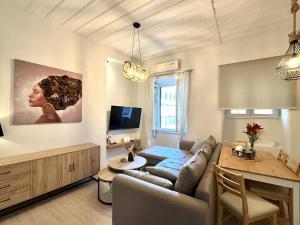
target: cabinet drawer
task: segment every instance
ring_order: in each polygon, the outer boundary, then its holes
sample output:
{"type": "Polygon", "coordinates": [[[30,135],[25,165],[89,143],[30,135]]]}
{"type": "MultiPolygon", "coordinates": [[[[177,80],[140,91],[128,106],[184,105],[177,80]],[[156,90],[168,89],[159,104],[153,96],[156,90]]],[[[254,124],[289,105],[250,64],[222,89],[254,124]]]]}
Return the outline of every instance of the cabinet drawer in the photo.
{"type": "Polygon", "coordinates": [[[0,196],[0,210],[10,206],[24,201],[30,199],[30,187],[23,187],[22,189],[16,190],[12,190],[9,192],[0,196]]]}
{"type": "Polygon", "coordinates": [[[0,197],[0,209],[7,207],[10,201],[10,197],[8,193],[4,193],[6,194],[2,194],[0,197]]]}
{"type": "Polygon", "coordinates": [[[32,163],[28,162],[23,163],[15,164],[3,167],[0,167],[0,210],[7,207],[29,199],[31,196],[31,164],[32,163]]]}
{"type": "Polygon", "coordinates": [[[21,176],[25,174],[30,174],[31,170],[31,162],[23,162],[25,163],[11,164],[13,165],[4,166],[0,166],[0,182],[1,182],[7,179],[11,179],[13,177],[21,175],[21,176]]]}
{"type": "Polygon", "coordinates": [[[10,187],[11,187],[10,183],[6,182],[0,182],[0,198],[4,195],[8,193],[10,191],[10,187]]]}

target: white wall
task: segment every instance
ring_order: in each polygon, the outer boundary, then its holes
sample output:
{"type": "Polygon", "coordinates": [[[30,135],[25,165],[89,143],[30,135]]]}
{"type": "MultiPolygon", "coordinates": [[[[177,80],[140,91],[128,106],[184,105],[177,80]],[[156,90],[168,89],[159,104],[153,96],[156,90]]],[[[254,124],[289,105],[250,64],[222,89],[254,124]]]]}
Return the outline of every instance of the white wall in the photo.
{"type": "Polygon", "coordinates": [[[107,107],[108,111],[110,110],[110,106],[112,105],[137,106],[138,106],[137,97],[137,93],[138,83],[136,82],[131,81],[127,79],[123,76],[123,63],[126,59],[113,59],[109,58],[106,66],[107,70],[106,74],[107,78],[107,83],[106,81],[107,89],[107,107]]]}
{"type": "MultiPolygon", "coordinates": [[[[12,125],[14,86],[14,69],[13,59],[19,59],[61,69],[83,74],[83,97],[87,92],[86,74],[84,69],[85,43],[84,39],[78,36],[65,31],[56,26],[49,24],[37,17],[28,14],[19,9],[11,6],[5,1],[0,1],[0,94],[0,121],[6,135],[0,139],[0,157],[18,154],[56,147],[61,147],[80,143],[87,142],[88,136],[84,131],[86,127],[86,120],[84,117],[81,123],[24,125],[12,125]]],[[[83,106],[83,112],[88,107],[84,101],[83,106]]]]}
{"type": "MultiPolygon", "coordinates": [[[[189,113],[191,122],[188,131],[188,139],[193,140],[198,137],[205,138],[211,133],[220,141],[224,140],[228,136],[223,128],[233,127],[231,133],[237,135],[232,138],[239,138],[238,130],[242,131],[242,124],[246,124],[247,121],[240,120],[224,121],[223,111],[217,109],[217,101],[218,69],[218,65],[245,61],[276,56],[284,54],[288,47],[288,40],[287,35],[289,32],[289,27],[278,27],[275,29],[267,32],[265,36],[255,37],[246,39],[242,39],[226,43],[220,46],[216,46],[204,48],[196,48],[148,59],[147,63],[150,68],[156,63],[176,59],[181,59],[183,69],[193,69],[191,80],[191,96],[189,113]]],[[[266,127],[264,140],[271,139],[278,140],[291,155],[300,159],[299,147],[298,139],[300,131],[299,121],[300,109],[286,112],[285,124],[278,120],[269,120],[259,121],[266,127]],[[287,138],[286,130],[292,129],[293,136],[291,140],[287,138]]]]}
{"type": "MultiPolygon", "coordinates": [[[[147,61],[148,68],[153,71],[152,66],[157,63],[175,59],[181,59],[182,70],[187,69],[193,69],[191,76],[191,94],[189,115],[190,117],[190,122],[188,130],[188,140],[194,140],[197,138],[207,138],[211,133],[221,142],[222,112],[217,109],[217,68],[213,61],[215,61],[216,53],[212,50],[196,48],[176,53],[154,58],[147,61]]],[[[168,146],[177,146],[178,136],[169,134],[165,135],[161,133],[154,139],[153,143],[157,145],[162,145],[167,142],[168,146]]]]}
{"type": "Polygon", "coordinates": [[[100,165],[102,168],[106,166],[106,128],[107,114],[106,71],[106,61],[108,57],[112,57],[120,59],[126,58],[126,56],[114,50],[107,48],[101,46],[101,43],[92,43],[81,37],[49,23],[36,16],[28,14],[22,10],[10,5],[7,1],[0,1],[0,116],[0,121],[4,130],[5,136],[0,139],[0,157],[4,157],[14,155],[83,143],[88,142],[92,142],[101,145],[101,160],[100,165]],[[83,74],[83,115],[82,122],[78,123],[56,124],[12,125],[14,84],[13,59],[19,59],[57,68],[79,73],[83,74]]]}
{"type": "Polygon", "coordinates": [[[88,43],[87,49],[86,60],[87,77],[88,93],[86,97],[86,101],[88,106],[86,111],[87,125],[86,132],[91,142],[99,144],[101,147],[101,159],[100,164],[101,168],[105,167],[107,163],[106,139],[107,121],[107,87],[106,88],[107,78],[106,74],[107,66],[107,58],[110,57],[121,60],[127,57],[126,56],[114,50],[104,47],[100,45],[102,43],[88,43]]]}
{"type": "Polygon", "coordinates": [[[297,97],[298,101],[297,110],[290,110],[289,117],[290,136],[291,138],[291,153],[293,157],[299,160],[300,160],[300,80],[297,81],[298,90],[297,97]]]}
{"type": "MultiPolygon", "coordinates": [[[[138,100],[138,83],[131,81],[127,79],[123,76],[123,62],[128,59],[125,57],[117,59],[109,58],[108,57],[106,67],[106,86],[107,106],[108,118],[110,111],[112,105],[139,107],[138,100]]],[[[107,135],[111,135],[111,142],[119,142],[122,137],[128,136],[132,139],[139,139],[139,129],[127,129],[125,130],[120,130],[108,131],[107,135]]],[[[128,153],[127,149],[123,145],[123,147],[114,148],[107,151],[107,159],[113,158],[128,153]]]]}
{"type": "Polygon", "coordinates": [[[266,119],[262,119],[254,118],[256,119],[244,118],[227,118],[224,120],[223,131],[223,139],[226,143],[232,139],[237,140],[244,140],[248,141],[248,136],[242,132],[246,130],[246,124],[254,122],[260,124],[264,129],[263,134],[256,144],[259,146],[278,146],[284,144],[284,132],[283,125],[281,119],[271,119],[273,118],[266,119]]]}
{"type": "Polygon", "coordinates": [[[171,147],[178,148],[179,136],[179,135],[171,133],[169,133],[157,132],[155,136],[151,138],[151,145],[157,145],[171,147]]]}

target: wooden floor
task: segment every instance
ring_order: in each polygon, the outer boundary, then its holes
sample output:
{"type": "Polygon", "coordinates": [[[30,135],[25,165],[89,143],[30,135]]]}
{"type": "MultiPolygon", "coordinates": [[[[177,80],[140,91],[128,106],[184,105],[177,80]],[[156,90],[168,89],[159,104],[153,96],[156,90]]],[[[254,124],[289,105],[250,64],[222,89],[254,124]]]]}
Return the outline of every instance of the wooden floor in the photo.
{"type": "Polygon", "coordinates": [[[100,203],[97,198],[97,182],[93,181],[89,182],[72,189],[59,194],[17,211],[0,218],[0,224],[3,225],[112,225],[111,218],[111,206],[105,205],[100,203]]]}
{"type": "MultiPolygon", "coordinates": [[[[97,199],[97,184],[94,180],[72,189],[49,198],[0,218],[0,224],[3,225],[112,225],[111,218],[112,213],[111,206],[101,204],[97,199]]],[[[224,225],[239,225],[240,223],[233,219],[226,222],[224,225]]],[[[252,224],[255,225],[268,225],[271,223],[267,220],[266,220],[252,224]]],[[[287,225],[290,223],[280,218],[277,225],[287,225]]]]}

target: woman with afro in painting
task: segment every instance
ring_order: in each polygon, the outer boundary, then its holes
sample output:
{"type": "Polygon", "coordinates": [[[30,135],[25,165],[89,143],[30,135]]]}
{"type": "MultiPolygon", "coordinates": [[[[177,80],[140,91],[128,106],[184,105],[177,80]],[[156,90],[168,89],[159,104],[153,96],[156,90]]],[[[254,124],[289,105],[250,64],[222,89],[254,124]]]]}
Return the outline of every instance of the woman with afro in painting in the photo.
{"type": "Polygon", "coordinates": [[[36,123],[54,123],[61,122],[60,118],[56,112],[58,110],[64,110],[68,107],[76,104],[82,96],[82,84],[81,80],[70,77],[66,75],[60,76],[53,76],[51,75],[41,81],[33,87],[31,96],[29,94],[29,103],[30,107],[41,107],[43,113],[36,123]]]}

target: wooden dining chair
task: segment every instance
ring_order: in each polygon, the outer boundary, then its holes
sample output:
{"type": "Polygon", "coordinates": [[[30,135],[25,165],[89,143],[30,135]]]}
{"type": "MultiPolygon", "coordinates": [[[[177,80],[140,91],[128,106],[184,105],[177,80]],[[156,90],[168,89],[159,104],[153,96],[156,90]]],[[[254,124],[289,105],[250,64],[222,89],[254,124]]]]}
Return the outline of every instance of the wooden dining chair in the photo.
{"type": "Polygon", "coordinates": [[[277,158],[278,160],[284,164],[285,164],[288,157],[288,155],[282,150],[280,150],[278,155],[277,158]]]}
{"type": "Polygon", "coordinates": [[[295,172],[295,175],[299,177],[300,173],[300,162],[289,158],[287,156],[287,159],[285,160],[285,164],[294,174],[295,172]]]}
{"type": "Polygon", "coordinates": [[[243,175],[235,174],[224,169],[214,164],[214,170],[216,178],[217,183],[218,197],[218,210],[217,225],[222,225],[223,221],[223,207],[232,215],[241,220],[243,225],[248,225],[253,222],[263,219],[268,218],[272,218],[272,225],[276,225],[277,221],[277,215],[278,207],[258,196],[253,193],[246,191],[245,186],[243,175]]]}
{"type": "MultiPolygon", "coordinates": [[[[283,203],[285,202],[287,203],[289,216],[290,224],[293,224],[293,194],[291,189],[275,185],[259,182],[249,182],[249,190],[254,193],[266,199],[272,200],[275,201],[279,201],[282,209],[283,211],[283,203]]],[[[285,157],[283,161],[285,166],[291,170],[296,176],[300,176],[300,162],[291,159],[290,160],[286,154],[285,157]]],[[[278,158],[280,158],[279,155],[278,158]]]]}

